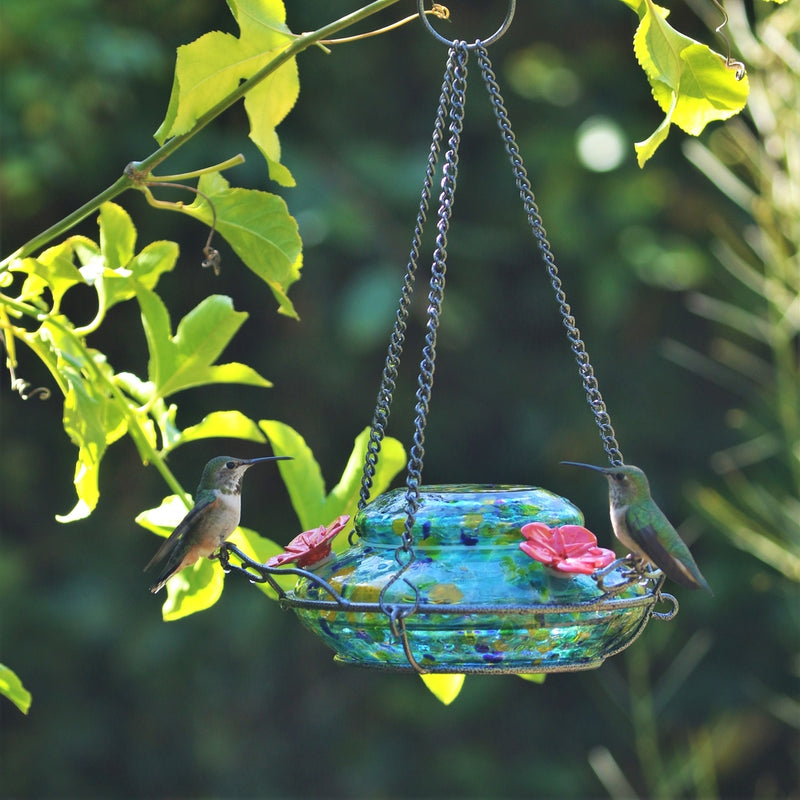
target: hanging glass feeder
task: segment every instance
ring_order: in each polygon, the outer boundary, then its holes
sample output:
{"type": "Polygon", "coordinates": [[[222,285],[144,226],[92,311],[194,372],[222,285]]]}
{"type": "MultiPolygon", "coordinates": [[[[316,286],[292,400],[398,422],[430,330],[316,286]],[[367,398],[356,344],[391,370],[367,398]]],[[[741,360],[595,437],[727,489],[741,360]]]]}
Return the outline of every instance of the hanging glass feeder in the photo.
{"type": "MultiPolygon", "coordinates": [[[[511,0],[504,24],[484,42],[448,41],[432,28],[424,12],[424,0],[417,0],[421,21],[449,50],[410,255],[383,372],[364,467],[358,511],[348,550],[305,565],[296,555],[284,559],[295,566],[258,564],[229,543],[219,553],[225,569],[244,573],[251,581],[271,584],[284,607],[292,608],[302,623],[334,650],[339,661],[363,666],[428,673],[535,673],[593,668],[633,643],[651,617],[670,620],[677,612],[676,598],[661,592],[664,573],[636,571],[628,561],[596,547],[593,535],[582,527],[582,513],[568,501],[541,488],[522,486],[467,485],[422,486],[424,439],[434,374],[437,332],[444,297],[448,231],[457,180],[459,147],[464,116],[468,56],[475,53],[531,230],[545,264],[589,404],[611,465],[621,465],[623,460],[583,342],[571,312],[486,49],[510,27],[516,2],[511,0]],[[400,362],[422,238],[440,153],[445,139],[435,245],[432,259],[425,342],[419,367],[414,426],[404,489],[395,489],[370,500],[370,491],[389,415],[400,362]],[[286,592],[275,578],[288,574],[298,575],[296,587],[286,592]],[[667,612],[654,611],[661,600],[673,604],[667,612]]],[[[327,541],[344,522],[320,529],[319,542],[327,541]]]]}

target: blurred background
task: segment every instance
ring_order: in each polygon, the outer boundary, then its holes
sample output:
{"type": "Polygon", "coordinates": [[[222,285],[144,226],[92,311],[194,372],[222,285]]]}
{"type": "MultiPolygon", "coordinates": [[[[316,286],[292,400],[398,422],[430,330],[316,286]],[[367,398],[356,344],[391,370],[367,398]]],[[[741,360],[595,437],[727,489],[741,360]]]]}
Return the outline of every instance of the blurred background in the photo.
{"type": "MultiPolygon", "coordinates": [[[[490,51],[562,277],[626,458],[647,470],[657,500],[691,545],[715,596],[675,590],[682,607],[675,622],[652,622],[636,645],[594,672],[549,676],[541,687],[514,678],[471,677],[453,706],[443,707],[415,677],[344,668],[293,617],[233,576],[213,609],[167,625],[141,571],[159,542],[132,520],[168,492],[127,440],[113,446],[104,459],[99,507],[90,519],[64,526],[53,519],[73,507],[74,450],[61,428],[61,400],[23,402],[4,382],[0,392],[0,661],[14,669],[34,696],[29,716],[0,700],[0,794],[9,797],[657,797],[798,797],[800,635],[796,532],[799,461],[789,437],[799,389],[795,328],[783,337],[781,368],[772,338],[755,344],[724,315],[707,313],[710,296],[770,322],[768,301],[730,276],[720,255],[745,252],[778,214],[786,291],[799,291],[797,184],[786,169],[781,210],[761,169],[785,163],[779,127],[765,145],[758,119],[713,125],[694,154],[676,130],[642,171],[632,143],[646,138],[663,119],[631,50],[637,16],[617,0],[546,3],[520,2],[512,29],[490,51]],[[763,198],[755,216],[731,200],[690,162],[713,151],[763,198]],[[774,549],[765,557],[746,534],[756,524],[736,502],[756,492],[774,549]],[[739,510],[738,525],[717,525],[712,497],[724,497],[739,510]],[[744,442],[766,434],[774,446],[737,462],[744,442]]],[[[209,293],[229,294],[250,316],[223,359],[249,363],[275,383],[272,390],[226,386],[181,394],[181,426],[223,407],[289,423],[307,438],[331,486],[338,478],[357,434],[369,423],[412,235],[446,51],[416,23],[388,35],[299,56],[301,99],[277,132],[297,187],[281,190],[305,240],[303,278],[290,292],[301,322],[277,316],[270,291],[217,239],[224,260],[220,277],[198,267],[207,231],[190,219],[149,208],[136,192],[119,198],[139,229],[138,246],[166,237],[181,244],[180,266],[159,283],[175,322],[209,293]]],[[[448,278],[426,448],[425,483],[527,483],[543,486],[575,501],[605,546],[611,542],[605,481],[558,465],[562,459],[602,463],[604,457],[549,285],[525,219],[485,92],[473,60],[448,265],[448,278]]],[[[117,3],[94,0],[4,0],[0,13],[2,65],[2,251],[5,255],[113,182],[127,163],[149,155],[170,94],[175,48],[210,30],[238,31],[223,0],[117,3]]],[[[244,153],[248,163],[226,174],[232,184],[273,190],[239,105],[222,116],[161,168],[175,174],[244,153]]],[[[245,498],[243,523],[283,543],[300,530],[277,474],[245,498]]],[[[146,350],[136,310],[119,305],[99,346],[118,370],[145,371],[146,350]]],[[[416,306],[389,433],[408,443],[424,306],[416,306]]],[[[496,30],[506,4],[452,0],[449,35],[472,39],[496,30]]],[[[202,442],[181,447],[169,461],[184,485],[193,489],[205,460],[221,452],[256,456],[256,444],[202,442]]],[[[288,23],[295,32],[310,31],[359,7],[353,0],[288,0],[288,23]]],[[[721,21],[710,4],[672,4],[672,26],[721,50],[705,22],[721,21]]],[[[797,108],[797,75],[774,81],[775,108],[797,108]]],[[[24,351],[18,373],[35,386],[53,382],[24,351]]],[[[406,0],[358,29],[376,28],[416,9],[406,0]]],[[[758,8],[735,6],[750,17],[774,11],[760,0],[758,8]]],[[[77,230],[96,239],[96,220],[86,220],[77,230]]]]}

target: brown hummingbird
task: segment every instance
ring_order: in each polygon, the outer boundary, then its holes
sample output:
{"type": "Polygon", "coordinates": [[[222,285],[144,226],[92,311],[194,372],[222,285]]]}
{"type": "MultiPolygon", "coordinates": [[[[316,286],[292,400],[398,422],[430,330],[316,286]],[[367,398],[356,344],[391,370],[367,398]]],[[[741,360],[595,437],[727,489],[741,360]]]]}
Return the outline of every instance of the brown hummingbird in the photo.
{"type": "Polygon", "coordinates": [[[615,536],[639,560],[653,564],[661,569],[671,579],[687,588],[711,590],[685,543],[652,498],[647,477],[640,468],[630,465],[622,465],[605,468],[583,463],[566,461],[560,463],[591,469],[605,475],[609,484],[610,516],[615,536]]]}
{"type": "Polygon", "coordinates": [[[219,456],[210,460],[205,467],[196,493],[194,506],[160,547],[144,570],[162,564],[155,583],[149,588],[152,593],[158,592],[171,577],[183,569],[194,564],[200,558],[209,556],[220,547],[239,525],[241,510],[241,490],[244,473],[252,466],[260,462],[291,459],[291,456],[273,456],[245,460],[224,456],[219,456]]]}

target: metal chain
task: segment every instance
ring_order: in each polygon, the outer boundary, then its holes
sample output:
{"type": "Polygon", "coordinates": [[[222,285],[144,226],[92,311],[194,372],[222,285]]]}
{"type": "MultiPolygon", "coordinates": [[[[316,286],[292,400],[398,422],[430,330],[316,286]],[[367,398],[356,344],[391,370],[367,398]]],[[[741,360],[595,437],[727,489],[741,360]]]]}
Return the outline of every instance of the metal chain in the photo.
{"type": "Polygon", "coordinates": [[[480,43],[476,50],[479,64],[512,169],[528,221],[546,267],[572,351],[575,357],[587,400],[599,430],[603,445],[612,466],[620,466],[623,462],[623,458],[585,346],[567,300],[546,233],[509,119],[486,48],[480,43]]]}
{"type": "Polygon", "coordinates": [[[447,62],[438,105],[418,213],[414,230],[409,258],[403,284],[402,291],[383,371],[369,438],[360,491],[359,510],[363,509],[368,503],[381,447],[385,435],[403,347],[409,311],[418,264],[422,236],[429,208],[434,176],[437,165],[452,93],[454,66],[452,53],[447,62]]]}
{"type": "Polygon", "coordinates": [[[414,613],[420,602],[419,588],[402,576],[415,561],[412,533],[420,503],[420,489],[424,456],[424,437],[431,397],[435,366],[437,336],[444,294],[447,252],[447,237],[455,194],[458,168],[458,155],[464,116],[468,52],[466,43],[457,40],[449,50],[447,72],[452,76],[449,101],[449,139],[443,162],[435,245],[432,258],[425,341],[422,351],[416,395],[414,429],[407,467],[405,503],[406,517],[401,544],[394,553],[398,569],[384,586],[379,594],[379,604],[391,621],[396,636],[402,625],[402,619],[414,613]],[[391,606],[387,601],[388,591],[400,578],[413,591],[415,599],[412,607],[391,606]]]}
{"type": "Polygon", "coordinates": [[[450,118],[448,148],[444,157],[437,223],[437,234],[431,268],[430,290],[428,296],[428,313],[425,342],[418,380],[415,427],[407,471],[406,511],[407,515],[403,537],[403,548],[408,549],[413,541],[412,530],[419,504],[419,489],[424,456],[424,433],[427,422],[435,366],[437,334],[444,294],[447,253],[447,236],[455,195],[458,167],[458,153],[463,125],[467,72],[468,49],[465,42],[455,41],[449,52],[448,64],[455,59],[450,108],[450,118]]]}

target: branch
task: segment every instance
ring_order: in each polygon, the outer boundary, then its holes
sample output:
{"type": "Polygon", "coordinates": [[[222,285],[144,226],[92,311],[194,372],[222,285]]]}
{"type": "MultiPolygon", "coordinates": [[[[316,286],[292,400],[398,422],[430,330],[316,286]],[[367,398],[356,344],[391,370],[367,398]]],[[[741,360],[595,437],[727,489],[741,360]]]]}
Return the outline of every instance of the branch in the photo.
{"type": "MultiPolygon", "coordinates": [[[[192,129],[186,133],[171,139],[144,160],[129,165],[129,169],[137,176],[145,175],[171,155],[218,116],[243,97],[253,88],[293,57],[312,46],[400,1],[398,0],[376,0],[358,10],[318,29],[298,36],[283,51],[249,79],[241,84],[223,100],[199,118],[192,129]]],[[[62,235],[91,214],[99,209],[102,204],[113,199],[136,184],[135,178],[124,173],[115,183],[66,217],[24,244],[20,248],[0,262],[0,274],[6,271],[14,260],[30,256],[52,240],[62,235]]]]}

